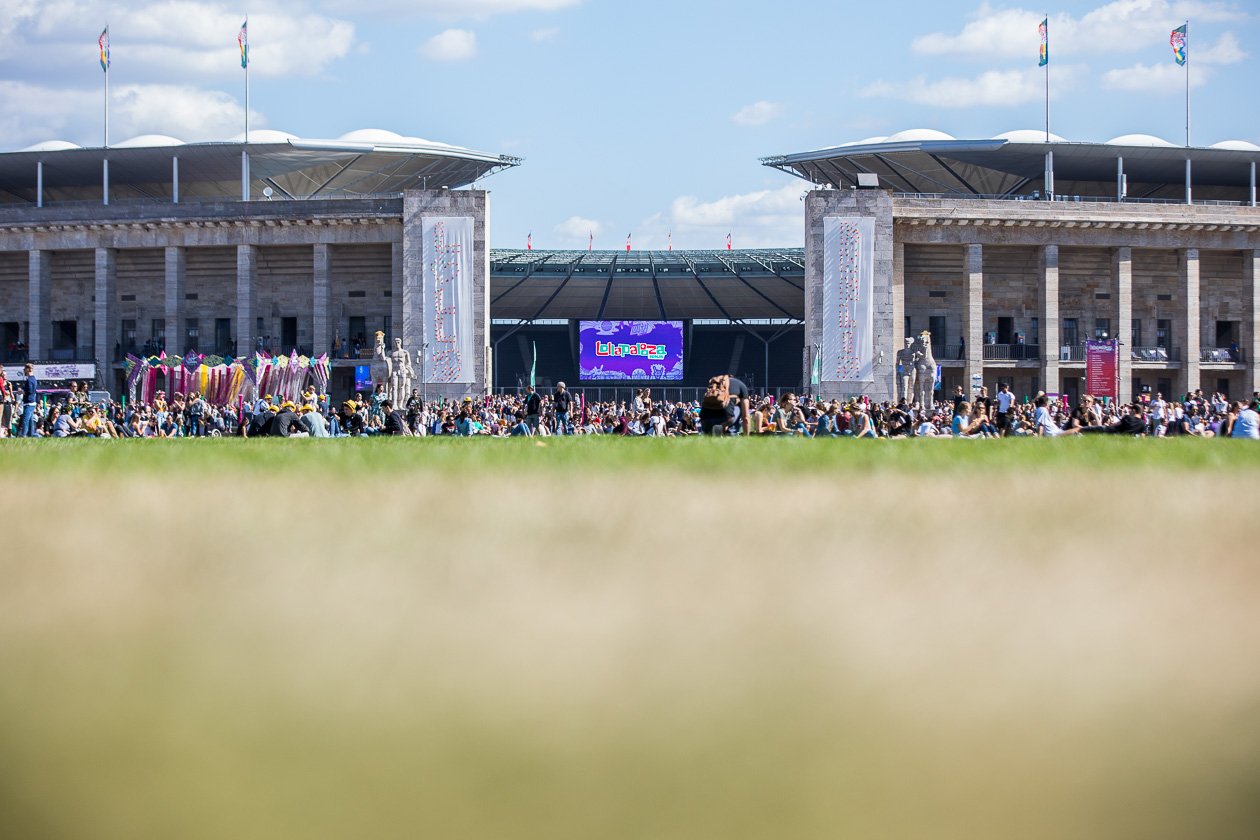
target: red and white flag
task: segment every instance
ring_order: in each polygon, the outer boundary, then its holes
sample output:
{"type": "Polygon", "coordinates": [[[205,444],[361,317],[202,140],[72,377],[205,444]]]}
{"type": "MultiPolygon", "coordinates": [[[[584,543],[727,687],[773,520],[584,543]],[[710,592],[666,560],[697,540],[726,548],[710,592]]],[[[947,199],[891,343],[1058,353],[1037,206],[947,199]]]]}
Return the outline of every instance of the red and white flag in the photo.
{"type": "Polygon", "coordinates": [[[532,251],[532,230],[527,237],[527,250],[532,251]]]}
{"type": "Polygon", "coordinates": [[[732,235],[728,232],[726,239],[726,248],[728,251],[732,250],[732,235]]]}
{"type": "Polygon", "coordinates": [[[628,234],[626,241],[626,250],[627,252],[631,251],[631,234],[628,234]]]}
{"type": "Polygon", "coordinates": [[[668,234],[668,245],[667,250],[672,253],[672,229],[668,234]]]}
{"type": "Polygon", "coordinates": [[[588,251],[591,251],[593,248],[593,231],[588,233],[588,251]]]}

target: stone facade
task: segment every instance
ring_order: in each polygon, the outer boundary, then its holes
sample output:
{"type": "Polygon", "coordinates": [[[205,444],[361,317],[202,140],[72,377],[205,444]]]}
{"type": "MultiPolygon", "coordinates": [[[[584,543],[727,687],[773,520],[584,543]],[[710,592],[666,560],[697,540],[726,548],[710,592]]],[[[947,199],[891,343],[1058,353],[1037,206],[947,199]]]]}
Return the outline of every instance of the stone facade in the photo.
{"type": "Polygon", "coordinates": [[[403,301],[403,322],[402,335],[404,346],[413,351],[420,350],[425,342],[423,313],[425,248],[423,226],[425,219],[433,217],[471,217],[473,222],[474,255],[472,276],[474,380],[472,384],[430,384],[426,386],[429,394],[453,398],[486,393],[491,381],[490,314],[490,277],[486,194],[482,191],[443,191],[410,192],[404,198],[401,284],[403,301]]]}
{"type": "Polygon", "coordinates": [[[0,209],[0,322],[8,338],[25,341],[31,359],[95,359],[105,384],[117,387],[118,354],[162,347],[169,353],[245,353],[269,341],[274,352],[330,353],[336,336],[348,356],[352,330],[362,332],[369,352],[375,330],[403,338],[410,349],[420,349],[418,296],[408,311],[407,282],[420,282],[421,273],[407,273],[404,206],[416,221],[424,215],[471,215],[475,220],[475,258],[477,382],[458,393],[481,393],[488,388],[489,266],[485,192],[434,190],[392,199],[269,202],[129,203],[124,206],[13,208],[0,209]]]}
{"type": "Polygon", "coordinates": [[[873,304],[873,324],[875,339],[874,382],[822,382],[817,390],[826,398],[863,395],[875,401],[891,400],[895,387],[896,349],[890,342],[891,337],[901,334],[901,326],[893,327],[898,295],[894,293],[894,282],[899,275],[894,272],[893,207],[891,197],[882,190],[865,191],[812,191],[805,200],[805,344],[808,349],[821,346],[823,331],[823,300],[824,220],[828,217],[872,217],[875,221],[873,304]]]}

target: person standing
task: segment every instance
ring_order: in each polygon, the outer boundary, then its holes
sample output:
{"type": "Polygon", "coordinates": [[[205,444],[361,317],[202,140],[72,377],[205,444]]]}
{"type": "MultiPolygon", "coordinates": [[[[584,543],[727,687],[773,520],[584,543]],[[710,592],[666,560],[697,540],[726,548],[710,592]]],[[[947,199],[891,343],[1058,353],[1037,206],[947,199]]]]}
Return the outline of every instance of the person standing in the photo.
{"type": "Polygon", "coordinates": [[[542,398],[536,391],[532,384],[527,387],[527,395],[524,402],[525,416],[525,421],[529,429],[530,435],[534,436],[538,434],[541,416],[542,398]]]}
{"type": "Polygon", "coordinates": [[[561,381],[557,385],[553,400],[556,422],[556,434],[561,435],[572,434],[572,427],[569,422],[573,405],[573,396],[567,391],[565,382],[561,381]]]}
{"type": "Polygon", "coordinates": [[[24,383],[23,411],[19,433],[19,437],[35,437],[34,415],[37,403],[38,381],[34,374],[34,366],[28,363],[23,368],[25,378],[24,383]]]}
{"type": "Polygon", "coordinates": [[[1010,430],[1012,423],[1012,413],[1015,406],[1015,398],[1009,383],[1002,383],[997,396],[997,426],[1001,435],[1005,437],[1010,430]]]}
{"type": "Polygon", "coordinates": [[[0,367],[0,438],[8,437],[10,433],[10,426],[12,422],[13,406],[13,390],[8,381],[3,367],[0,367]]]}

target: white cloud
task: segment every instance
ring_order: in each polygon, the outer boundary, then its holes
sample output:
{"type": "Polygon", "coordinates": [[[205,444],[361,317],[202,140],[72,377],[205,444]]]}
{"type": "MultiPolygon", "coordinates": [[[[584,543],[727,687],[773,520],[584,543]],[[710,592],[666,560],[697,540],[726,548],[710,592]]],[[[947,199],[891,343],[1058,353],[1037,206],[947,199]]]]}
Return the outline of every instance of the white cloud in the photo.
{"type": "Polygon", "coordinates": [[[724,249],[726,234],[731,233],[735,248],[784,247],[803,244],[804,236],[801,195],[812,187],[803,181],[795,181],[778,188],[725,196],[710,200],[702,200],[694,196],[682,196],[675,198],[667,212],[655,214],[642,222],[635,232],[635,246],[643,248],[665,248],[672,230],[674,248],[697,248],[724,249]]]}
{"type": "Polygon", "coordinates": [[[413,14],[449,19],[468,18],[482,19],[499,14],[534,11],[554,11],[578,5],[584,0],[323,0],[321,6],[337,13],[348,13],[389,16],[413,14]]]}
{"type": "MultiPolygon", "coordinates": [[[[95,38],[108,19],[110,25],[114,71],[125,69],[143,77],[202,83],[206,76],[227,76],[241,73],[236,36],[244,17],[239,8],[220,3],[194,0],[147,0],[120,8],[95,0],[60,0],[46,4],[0,0],[0,34],[11,41],[8,51],[14,67],[29,67],[28,80],[47,84],[49,68],[59,71],[95,62],[95,38]]],[[[259,2],[249,21],[251,73],[270,77],[317,74],[350,52],[357,42],[353,23],[316,14],[307,4],[259,2]]]]}
{"type": "MultiPolygon", "coordinates": [[[[888,98],[902,100],[922,105],[949,108],[960,108],[994,106],[1017,106],[1040,100],[1045,96],[1044,80],[1041,73],[1034,68],[1021,70],[987,71],[974,78],[952,77],[930,82],[923,76],[904,82],[877,81],[860,92],[866,98],[888,98]]],[[[1054,90],[1055,95],[1073,88],[1081,68],[1065,65],[1057,68],[1054,90]]]]}
{"type": "MultiPolygon", "coordinates": [[[[244,109],[238,101],[222,92],[175,85],[122,85],[111,91],[111,141],[116,142],[143,134],[167,134],[186,141],[221,140],[240,133],[244,127],[244,109]]],[[[102,139],[101,91],[52,88],[16,82],[0,83],[0,148],[19,148],[49,139],[63,139],[87,146],[101,145],[102,139]]],[[[264,127],[265,119],[256,112],[251,112],[251,128],[264,127]]]]}
{"type": "Polygon", "coordinates": [[[556,236],[569,245],[586,245],[591,234],[598,238],[603,230],[603,226],[599,221],[588,219],[575,215],[555,226],[553,230],[556,236]]]}
{"type": "MultiPolygon", "coordinates": [[[[1102,77],[1102,85],[1109,89],[1131,92],[1162,94],[1184,91],[1185,79],[1185,70],[1171,61],[1155,65],[1139,64],[1128,67],[1109,70],[1102,77]]],[[[1213,76],[1213,67],[1237,63],[1246,58],[1234,34],[1228,33],[1215,43],[1199,47],[1191,46],[1190,61],[1194,69],[1190,76],[1190,87],[1197,88],[1207,83],[1213,76]]]]}
{"type": "Polygon", "coordinates": [[[783,111],[783,105],[763,100],[743,107],[730,117],[731,121],[738,125],[747,127],[760,126],[765,124],[781,115],[783,111]]]}
{"type": "MultiPolygon", "coordinates": [[[[1162,39],[1166,41],[1172,28],[1187,19],[1205,24],[1242,20],[1247,16],[1236,4],[1220,2],[1171,2],[1167,0],[1115,0],[1098,7],[1078,18],[1064,14],[1050,14],[1050,49],[1052,59],[1059,54],[1110,54],[1139,51],[1162,39]]],[[[913,52],[928,55],[945,55],[983,60],[998,58],[1031,58],[1037,55],[1039,41],[1037,26],[1045,17],[1045,12],[1018,8],[995,8],[986,2],[973,15],[958,34],[934,33],[917,38],[910,44],[913,52]]]]}
{"type": "Polygon", "coordinates": [[[436,61],[460,61],[474,58],[477,52],[476,35],[473,31],[458,29],[448,29],[428,39],[420,48],[421,54],[428,59],[436,61]]]}
{"type": "Polygon", "coordinates": [[[531,40],[539,43],[553,40],[559,33],[559,28],[542,28],[533,30],[530,34],[531,40]]]}

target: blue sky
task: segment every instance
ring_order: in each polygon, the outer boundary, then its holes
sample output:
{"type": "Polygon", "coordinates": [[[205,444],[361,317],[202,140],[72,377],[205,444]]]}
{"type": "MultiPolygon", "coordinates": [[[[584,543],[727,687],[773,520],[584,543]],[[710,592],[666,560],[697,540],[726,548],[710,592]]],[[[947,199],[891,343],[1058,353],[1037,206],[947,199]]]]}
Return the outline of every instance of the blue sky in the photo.
{"type": "MultiPolygon", "coordinates": [[[[494,247],[521,247],[532,230],[535,248],[584,247],[590,230],[598,248],[622,248],[630,231],[636,248],[664,247],[669,231],[677,248],[720,248],[729,230],[736,247],[799,246],[803,240],[800,202],[807,183],[760,165],[757,159],[926,126],[962,138],[1044,125],[1044,77],[1038,69],[1036,23],[1048,12],[1051,23],[1052,131],[1070,140],[1102,141],[1127,133],[1149,133],[1180,143],[1184,136],[1184,75],[1172,60],[1167,33],[1188,18],[1191,22],[1193,141],[1198,146],[1235,138],[1260,143],[1260,118],[1255,110],[1260,14],[1254,3],[1147,0],[1060,3],[1040,10],[1001,2],[948,4],[911,0],[893,4],[637,0],[255,0],[249,4],[252,59],[251,125],[322,139],[369,127],[525,158],[525,165],[483,182],[492,191],[491,228],[494,247]]],[[[244,81],[234,40],[246,7],[205,0],[0,0],[0,34],[9,46],[0,60],[0,149],[16,149],[51,138],[99,146],[102,132],[102,83],[95,41],[106,20],[112,29],[111,141],[154,132],[191,141],[225,139],[244,130],[244,81]]]]}

